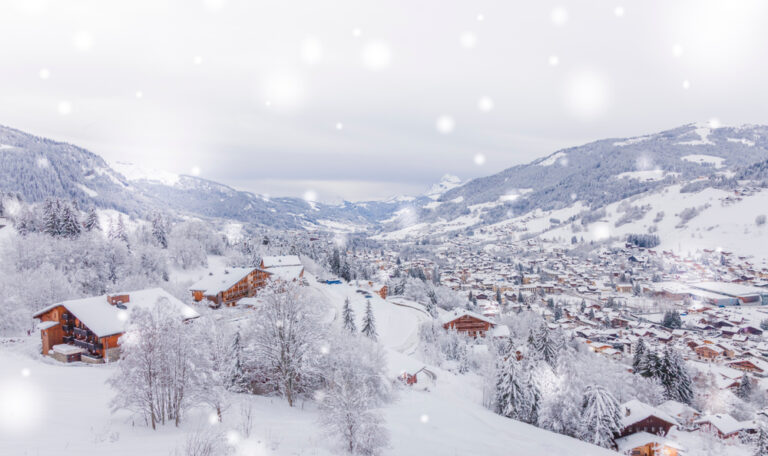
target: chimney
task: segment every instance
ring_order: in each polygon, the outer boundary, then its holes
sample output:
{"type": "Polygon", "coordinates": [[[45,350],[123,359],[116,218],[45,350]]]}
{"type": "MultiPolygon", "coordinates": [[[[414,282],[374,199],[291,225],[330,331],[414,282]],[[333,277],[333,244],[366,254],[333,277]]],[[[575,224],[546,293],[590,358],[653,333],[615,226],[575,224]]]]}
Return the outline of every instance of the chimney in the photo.
{"type": "Polygon", "coordinates": [[[124,304],[130,302],[130,296],[127,294],[124,294],[120,295],[107,295],[107,301],[109,304],[114,306],[118,304],[124,304]]]}

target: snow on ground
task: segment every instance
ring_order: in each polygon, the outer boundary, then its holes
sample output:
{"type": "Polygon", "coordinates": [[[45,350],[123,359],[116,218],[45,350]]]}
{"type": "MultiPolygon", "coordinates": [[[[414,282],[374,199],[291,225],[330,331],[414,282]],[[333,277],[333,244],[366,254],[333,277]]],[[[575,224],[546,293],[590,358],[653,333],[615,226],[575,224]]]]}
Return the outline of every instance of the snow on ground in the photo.
{"type": "Polygon", "coordinates": [[[680,145],[714,145],[714,142],[708,139],[712,129],[707,126],[699,125],[694,130],[700,139],[681,142],[677,143],[680,145]]]}
{"type": "Polygon", "coordinates": [[[362,231],[365,229],[365,226],[355,224],[346,222],[342,222],[331,220],[322,219],[317,221],[317,224],[332,232],[339,233],[352,233],[362,231]]]}
{"type": "Polygon", "coordinates": [[[180,179],[179,175],[165,171],[145,168],[132,163],[118,161],[111,164],[112,168],[121,174],[130,181],[134,181],[143,180],[160,183],[167,186],[173,186],[178,183],[180,179]]]}
{"type": "Polygon", "coordinates": [[[638,137],[627,139],[623,141],[614,142],[613,145],[614,146],[620,147],[634,144],[645,141],[652,138],[654,136],[640,136],[642,137],[638,137]]]}
{"type": "Polygon", "coordinates": [[[748,146],[752,147],[755,146],[755,142],[744,138],[727,138],[727,142],[741,143],[748,146]]]}
{"type": "Polygon", "coordinates": [[[660,169],[651,170],[635,171],[621,173],[617,175],[617,178],[622,179],[634,179],[642,181],[655,181],[662,180],[668,176],[674,176],[679,174],[677,173],[668,173],[660,169]]]}
{"type": "MultiPolygon", "coordinates": [[[[168,455],[184,442],[187,433],[211,427],[223,433],[241,429],[241,404],[250,403],[253,411],[253,433],[251,439],[241,444],[238,455],[329,455],[337,453],[322,434],[315,405],[309,401],[291,409],[279,398],[244,395],[231,395],[232,404],[224,414],[222,424],[209,424],[210,410],[200,408],[190,412],[179,429],[170,424],[153,431],[123,411],[110,414],[109,403],[112,393],[105,381],[115,372],[115,365],[90,366],[78,363],[65,365],[39,355],[39,338],[35,335],[11,343],[0,340],[0,454],[48,456],[65,454],[92,455],[168,455]]],[[[474,374],[458,375],[427,365],[437,380],[427,389],[398,386],[396,399],[383,409],[392,444],[384,453],[388,455],[460,454],[517,455],[565,454],[591,456],[607,456],[616,453],[496,415],[482,406],[482,379],[474,374]]],[[[389,375],[394,379],[400,372],[420,370],[425,365],[412,355],[416,348],[418,325],[428,317],[419,304],[402,298],[384,300],[373,293],[370,298],[381,342],[387,351],[389,375]]],[[[330,309],[329,318],[338,321],[345,298],[349,298],[360,327],[367,298],[356,290],[372,291],[365,286],[319,284],[311,276],[309,298],[330,309]]],[[[244,311],[240,309],[221,309],[222,313],[244,311]]]]}
{"type": "Polygon", "coordinates": [[[567,154],[564,152],[558,152],[550,156],[535,164],[542,166],[551,166],[553,165],[562,159],[567,161],[567,154]]]}
{"type": "Polygon", "coordinates": [[[681,185],[673,185],[652,193],[644,194],[639,198],[631,198],[605,206],[607,217],[597,230],[598,223],[590,224],[585,232],[573,233],[568,225],[546,232],[542,238],[570,243],[571,237],[575,234],[587,241],[613,237],[620,239],[631,233],[648,233],[650,228],[654,226],[661,240],[660,249],[672,250],[685,255],[706,248],[719,248],[745,255],[752,255],[761,259],[768,259],[768,225],[757,226],[755,219],[759,214],[768,214],[768,191],[763,191],[741,198],[733,198],[733,192],[718,189],[708,188],[696,193],[680,193],[681,185]],[[636,206],[651,205],[650,209],[642,219],[616,227],[615,223],[624,215],[617,210],[623,202],[636,206]],[[688,208],[700,208],[700,213],[682,226],[679,214],[688,208]],[[659,212],[665,213],[659,222],[653,222],[659,212]]]}
{"type": "Polygon", "coordinates": [[[712,164],[716,169],[722,168],[725,160],[724,158],[709,155],[701,154],[692,154],[681,157],[682,160],[700,164],[712,164]]]}
{"type": "Polygon", "coordinates": [[[84,185],[80,184],[77,184],[78,189],[79,188],[90,197],[94,197],[98,196],[98,193],[84,185]]]}

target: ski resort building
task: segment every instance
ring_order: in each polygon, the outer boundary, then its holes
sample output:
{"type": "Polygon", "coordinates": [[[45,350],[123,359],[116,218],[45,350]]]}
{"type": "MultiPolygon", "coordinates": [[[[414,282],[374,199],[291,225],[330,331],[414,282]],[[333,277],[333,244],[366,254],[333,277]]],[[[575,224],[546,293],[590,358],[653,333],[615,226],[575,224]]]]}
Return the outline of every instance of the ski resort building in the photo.
{"type": "Polygon", "coordinates": [[[236,305],[240,299],[255,296],[258,290],[266,286],[272,273],[261,268],[227,268],[214,272],[209,272],[208,276],[195,283],[189,288],[195,301],[199,302],[205,299],[210,302],[211,307],[230,306],[236,305]]]}
{"type": "Polygon", "coordinates": [[[260,264],[260,268],[274,275],[274,278],[278,278],[287,281],[297,281],[303,278],[304,274],[304,268],[301,263],[300,258],[296,255],[291,255],[287,256],[267,256],[263,257],[260,264]]]}
{"type": "Polygon", "coordinates": [[[678,425],[677,421],[667,413],[650,405],[637,400],[632,400],[625,403],[620,407],[623,413],[622,420],[622,429],[619,434],[619,437],[624,437],[629,435],[643,432],[655,435],[666,436],[671,428],[678,425]]]}
{"type": "Polygon", "coordinates": [[[50,305],[32,316],[40,320],[38,327],[41,333],[42,353],[63,362],[82,361],[92,363],[99,363],[119,359],[119,338],[124,334],[131,310],[135,308],[150,308],[156,304],[173,307],[181,319],[188,320],[200,317],[196,311],[162,289],[155,288],[143,290],[66,301],[50,305]]]}
{"type": "Polygon", "coordinates": [[[486,333],[492,328],[496,326],[495,322],[484,316],[465,309],[456,309],[442,316],[441,321],[445,329],[451,329],[467,335],[471,337],[485,337],[486,333]]]}

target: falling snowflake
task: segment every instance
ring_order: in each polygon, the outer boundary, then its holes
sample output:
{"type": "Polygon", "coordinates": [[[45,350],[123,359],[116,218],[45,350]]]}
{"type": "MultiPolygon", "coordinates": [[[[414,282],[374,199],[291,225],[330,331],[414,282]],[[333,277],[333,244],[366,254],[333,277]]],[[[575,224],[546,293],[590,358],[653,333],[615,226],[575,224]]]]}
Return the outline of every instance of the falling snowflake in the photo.
{"type": "Polygon", "coordinates": [[[475,47],[477,43],[477,37],[471,32],[465,32],[461,34],[459,39],[461,46],[467,49],[470,49],[475,47]]]}
{"type": "Polygon", "coordinates": [[[312,190],[307,190],[303,195],[303,199],[308,202],[314,202],[317,200],[318,196],[316,192],[312,190]]]}
{"type": "Polygon", "coordinates": [[[624,7],[620,6],[618,6],[614,9],[614,13],[616,17],[623,17],[625,13],[625,11],[624,7]]]}
{"type": "Polygon", "coordinates": [[[672,48],[672,52],[675,57],[679,57],[683,55],[684,50],[681,44],[675,44],[672,48]]]}
{"type": "Polygon", "coordinates": [[[565,8],[561,7],[555,7],[551,12],[550,18],[554,25],[559,26],[565,25],[569,18],[568,12],[565,8]]]}
{"type": "Polygon", "coordinates": [[[200,65],[203,63],[203,59],[202,56],[197,56],[193,57],[193,63],[196,65],[200,65]]]}
{"type": "Polygon", "coordinates": [[[682,88],[686,90],[688,90],[690,88],[691,84],[689,80],[684,80],[682,83],[682,88]]]}
{"type": "Polygon", "coordinates": [[[440,115],[436,121],[436,127],[438,131],[443,134],[447,134],[452,132],[455,127],[455,123],[454,119],[450,116],[446,115],[440,115]]]}
{"type": "Polygon", "coordinates": [[[31,372],[29,368],[25,368],[21,369],[21,375],[24,377],[29,377],[31,374],[31,372]]]}
{"type": "Polygon", "coordinates": [[[278,109],[287,110],[295,109],[301,105],[305,96],[305,86],[303,78],[295,71],[288,69],[279,69],[274,71],[266,76],[262,81],[261,90],[263,99],[269,100],[270,105],[278,109]]]}
{"type": "Polygon", "coordinates": [[[308,37],[301,43],[301,57],[303,62],[310,65],[318,64],[323,58],[323,47],[319,40],[313,37],[308,37]]]}
{"type": "Polygon", "coordinates": [[[66,101],[60,101],[58,105],[58,111],[60,115],[69,115],[72,111],[72,106],[70,102],[66,101]]]}
{"type": "Polygon", "coordinates": [[[344,127],[342,123],[341,122],[337,122],[335,126],[336,129],[338,130],[342,130],[344,127]]]}
{"type": "Polygon", "coordinates": [[[474,163],[479,166],[482,166],[486,161],[486,157],[482,154],[476,154],[474,157],[474,163]]]}
{"type": "Polygon", "coordinates": [[[585,120],[597,117],[603,113],[607,108],[609,103],[609,91],[607,82],[599,73],[589,70],[584,70],[572,74],[567,85],[566,100],[566,104],[573,114],[585,120]]]}
{"type": "Polygon", "coordinates": [[[484,21],[484,15],[482,13],[478,13],[476,17],[477,21],[481,22],[484,21]]]}
{"type": "Polygon", "coordinates": [[[217,414],[215,413],[211,413],[208,418],[209,424],[214,425],[218,424],[219,423],[219,419],[217,414]]]}
{"type": "Polygon", "coordinates": [[[719,119],[712,117],[708,122],[709,127],[714,129],[719,128],[722,126],[722,125],[719,119]]]}
{"type": "Polygon", "coordinates": [[[550,57],[549,55],[548,61],[549,65],[554,67],[555,66],[559,65],[559,57],[555,55],[551,55],[550,57]]]}
{"type": "Polygon", "coordinates": [[[477,104],[480,111],[486,112],[490,111],[494,108],[494,104],[493,100],[489,97],[488,96],[484,96],[479,99],[477,104]]]}
{"type": "Polygon", "coordinates": [[[355,37],[360,37],[362,33],[362,32],[360,28],[354,28],[352,32],[352,35],[355,37]]]}
{"type": "Polygon", "coordinates": [[[363,63],[368,69],[376,71],[384,69],[390,66],[392,58],[392,52],[390,46],[386,43],[382,41],[373,41],[366,44],[363,50],[362,57],[363,63]]]}
{"type": "Polygon", "coordinates": [[[420,422],[425,424],[429,422],[429,416],[426,414],[422,414],[420,417],[420,422]]]}
{"type": "Polygon", "coordinates": [[[195,166],[191,168],[190,173],[193,176],[199,176],[201,173],[201,169],[199,166],[195,166]]]}
{"type": "Polygon", "coordinates": [[[50,70],[46,68],[44,68],[39,71],[39,75],[40,79],[45,80],[49,79],[50,77],[50,70]]]}
{"type": "Polygon", "coordinates": [[[143,97],[143,92],[139,90],[138,89],[135,93],[135,97],[138,99],[144,98],[143,97]]]}
{"type": "Polygon", "coordinates": [[[90,51],[93,45],[93,38],[90,32],[82,30],[84,31],[78,31],[73,38],[73,44],[77,50],[83,52],[90,51]]]}

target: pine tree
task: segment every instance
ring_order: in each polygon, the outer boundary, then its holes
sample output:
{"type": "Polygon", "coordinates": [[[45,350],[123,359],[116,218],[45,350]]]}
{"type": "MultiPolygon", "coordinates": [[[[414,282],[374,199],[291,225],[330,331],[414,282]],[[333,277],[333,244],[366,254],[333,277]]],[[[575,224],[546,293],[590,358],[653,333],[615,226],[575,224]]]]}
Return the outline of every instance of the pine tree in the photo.
{"type": "Polygon", "coordinates": [[[61,235],[70,238],[77,238],[81,233],[82,229],[75,210],[71,209],[70,206],[65,204],[63,207],[61,214],[61,235]]]}
{"type": "Polygon", "coordinates": [[[357,330],[355,320],[354,312],[351,307],[349,298],[346,298],[343,309],[343,321],[344,329],[351,333],[355,333],[357,330]]]}
{"type": "Polygon", "coordinates": [[[550,366],[554,368],[556,364],[558,355],[558,345],[551,336],[548,326],[544,322],[539,329],[533,341],[535,347],[538,353],[540,353],[542,357],[550,366]]]}
{"type": "Polygon", "coordinates": [[[49,199],[44,203],[43,210],[43,214],[44,232],[53,237],[57,237],[62,234],[61,225],[61,202],[57,199],[49,199]]]}
{"type": "Polygon", "coordinates": [[[236,332],[234,337],[230,354],[230,358],[232,363],[231,367],[229,387],[230,390],[236,392],[244,392],[248,390],[248,381],[244,370],[243,361],[243,351],[240,339],[240,333],[236,332]]]}
{"type": "Polygon", "coordinates": [[[115,228],[114,234],[114,238],[122,241],[126,244],[129,244],[128,236],[126,231],[123,216],[119,215],[117,224],[115,228]]]}
{"type": "Polygon", "coordinates": [[[438,314],[437,309],[437,297],[435,291],[431,289],[427,292],[428,300],[425,305],[425,309],[428,314],[433,318],[437,318],[438,314]]]}
{"type": "Polygon", "coordinates": [[[748,400],[751,396],[753,391],[752,389],[752,385],[751,381],[746,373],[745,373],[742,378],[740,383],[736,391],[736,395],[743,400],[748,400]]]}
{"type": "Polygon", "coordinates": [[[340,272],[340,277],[346,281],[346,282],[350,282],[352,280],[352,276],[349,263],[345,261],[342,266],[340,272]]]}
{"type": "Polygon", "coordinates": [[[161,248],[166,249],[168,246],[167,232],[165,222],[159,213],[154,215],[152,222],[152,234],[155,240],[160,246],[161,248]]]}
{"type": "Polygon", "coordinates": [[[640,368],[643,363],[646,356],[647,349],[644,341],[641,337],[637,342],[634,353],[632,365],[633,371],[636,375],[640,372],[640,368]]]}
{"type": "Polygon", "coordinates": [[[496,405],[496,412],[501,415],[510,418],[517,418],[518,409],[524,400],[522,388],[520,382],[518,364],[513,353],[506,353],[501,356],[497,363],[495,401],[496,405]]]}
{"type": "Polygon", "coordinates": [[[96,230],[100,231],[101,229],[96,211],[92,206],[88,212],[86,219],[84,223],[84,227],[87,232],[92,232],[90,231],[96,230]]]}
{"type": "Polygon", "coordinates": [[[613,444],[613,436],[621,430],[621,419],[622,417],[619,405],[615,398],[606,390],[602,387],[597,385],[591,385],[586,388],[582,403],[582,410],[581,415],[582,423],[580,435],[581,439],[605,448],[610,448],[613,444]]]}
{"type": "Polygon", "coordinates": [[[760,425],[757,437],[755,439],[755,449],[752,456],[764,456],[768,455],[768,433],[764,427],[760,425]]]}
{"type": "Polygon", "coordinates": [[[377,340],[377,334],[375,326],[375,320],[370,300],[368,300],[366,308],[366,312],[364,316],[363,323],[362,333],[366,336],[375,341],[377,340]]]}

